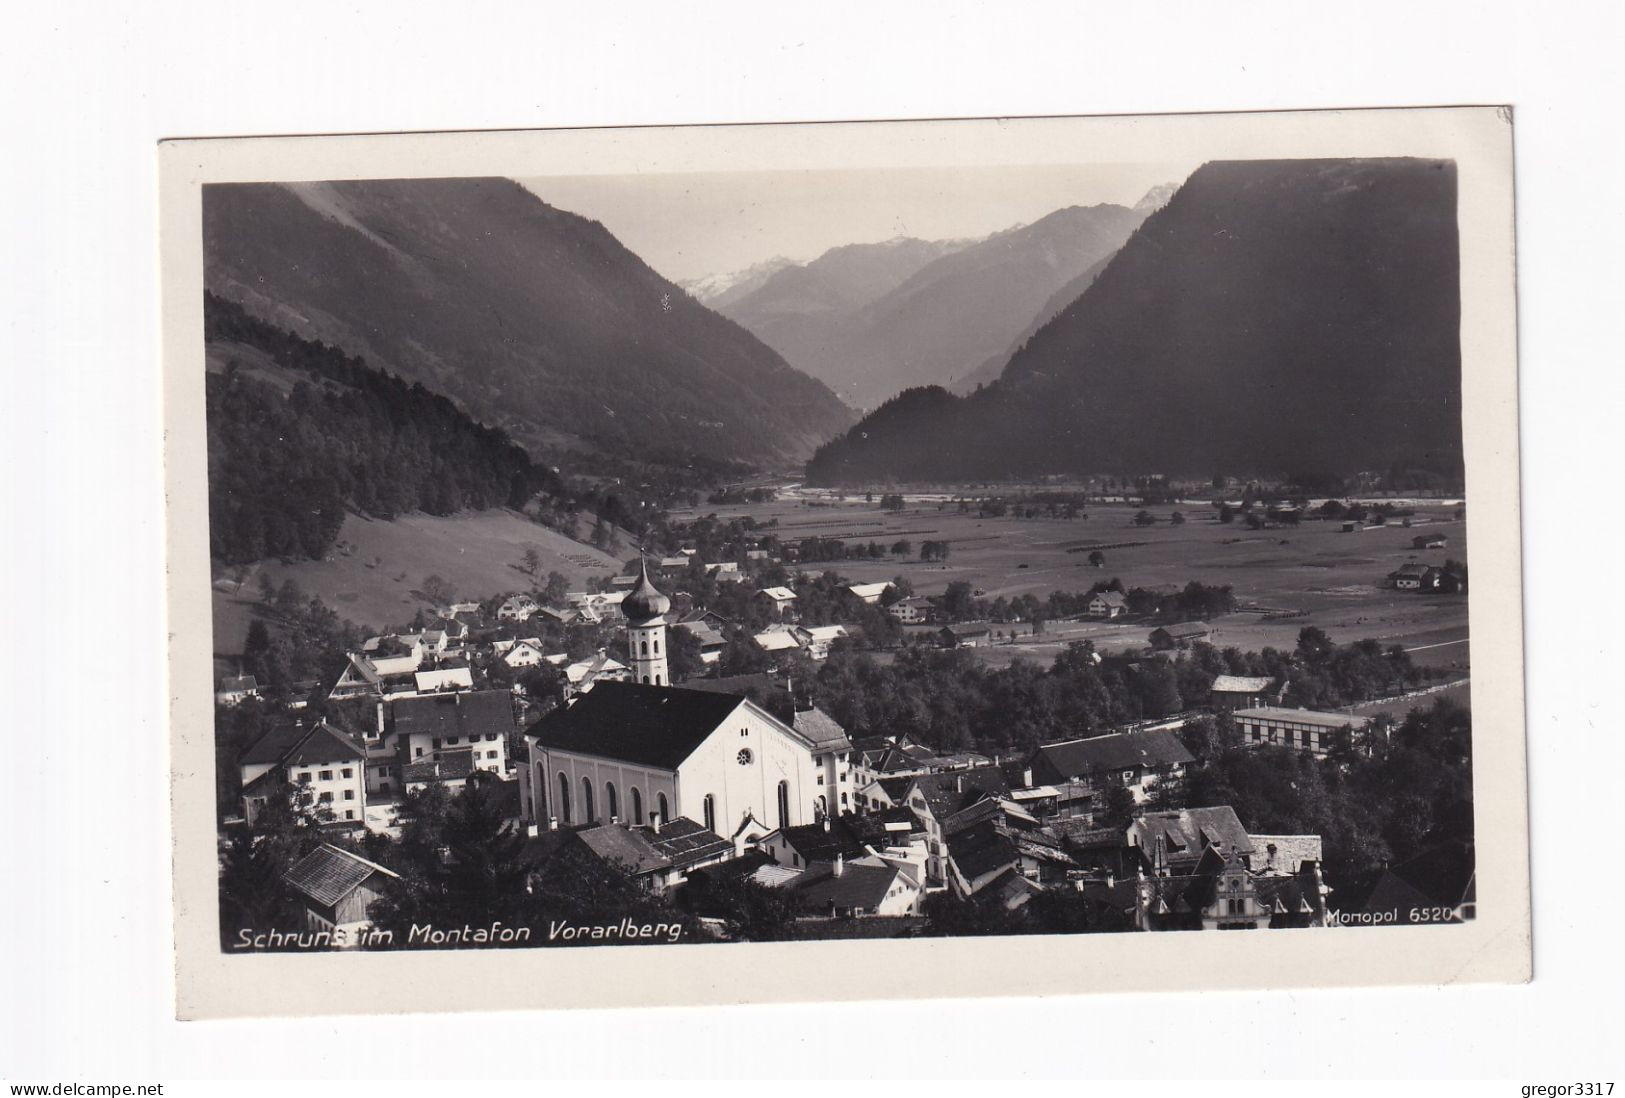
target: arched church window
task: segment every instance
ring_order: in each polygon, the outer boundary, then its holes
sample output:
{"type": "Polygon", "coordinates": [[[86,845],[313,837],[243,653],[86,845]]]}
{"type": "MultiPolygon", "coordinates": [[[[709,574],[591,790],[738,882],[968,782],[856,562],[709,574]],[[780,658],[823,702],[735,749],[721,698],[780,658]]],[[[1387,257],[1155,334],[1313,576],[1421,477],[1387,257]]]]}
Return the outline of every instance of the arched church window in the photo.
{"type": "Polygon", "coordinates": [[[596,821],[596,816],[593,787],[590,778],[584,775],[582,779],[582,785],[583,799],[582,803],[583,811],[583,822],[591,824],[596,821]]]}
{"type": "Polygon", "coordinates": [[[716,827],[715,812],[715,795],[707,794],[703,802],[704,825],[706,829],[715,832],[716,827]]]}
{"type": "Polygon", "coordinates": [[[669,822],[668,802],[664,792],[657,794],[657,810],[659,818],[662,824],[669,822]]]}
{"type": "Polygon", "coordinates": [[[641,825],[647,822],[643,812],[641,793],[638,787],[632,785],[630,792],[631,820],[636,824],[641,825]]]}
{"type": "Polygon", "coordinates": [[[653,641],[653,652],[657,657],[660,653],[660,644],[658,638],[653,641]]]}
{"type": "Polygon", "coordinates": [[[654,685],[663,685],[662,676],[657,672],[654,676],[654,685]]]}
{"type": "Polygon", "coordinates": [[[561,771],[558,773],[559,795],[558,809],[561,822],[566,823],[572,823],[569,781],[565,773],[561,771]]]}
{"type": "Polygon", "coordinates": [[[644,657],[649,655],[649,644],[647,640],[641,641],[641,653],[644,657]]]}
{"type": "Polygon", "coordinates": [[[789,787],[787,781],[781,780],[778,784],[777,797],[778,819],[778,827],[782,829],[790,826],[789,818],[789,787]]]}
{"type": "Polygon", "coordinates": [[[605,782],[605,798],[608,817],[613,821],[619,818],[620,813],[618,795],[614,782],[605,782]]]}

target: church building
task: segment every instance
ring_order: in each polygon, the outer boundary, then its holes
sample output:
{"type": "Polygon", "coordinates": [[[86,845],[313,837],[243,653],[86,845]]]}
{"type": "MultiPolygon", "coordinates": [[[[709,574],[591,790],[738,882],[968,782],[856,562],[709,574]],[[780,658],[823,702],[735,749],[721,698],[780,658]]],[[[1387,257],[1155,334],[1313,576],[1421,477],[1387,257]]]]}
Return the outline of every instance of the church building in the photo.
{"type": "Polygon", "coordinates": [[[850,788],[850,742],[828,718],[793,728],[744,696],[670,686],[665,635],[672,602],[651,584],[645,567],[637,588],[621,603],[627,622],[632,677],[630,682],[605,682],[544,717],[525,733],[529,756],[521,775],[522,812],[527,820],[558,827],[615,821],[640,826],[685,817],[726,838],[749,842],[776,828],[800,826],[843,811],[841,791],[850,788]]]}

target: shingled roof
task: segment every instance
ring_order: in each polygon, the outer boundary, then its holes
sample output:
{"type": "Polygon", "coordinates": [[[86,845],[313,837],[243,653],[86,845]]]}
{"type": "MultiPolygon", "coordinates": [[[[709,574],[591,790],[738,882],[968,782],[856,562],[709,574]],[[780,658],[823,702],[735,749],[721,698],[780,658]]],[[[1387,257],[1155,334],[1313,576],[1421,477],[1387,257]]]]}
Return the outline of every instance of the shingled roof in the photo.
{"type": "Polygon", "coordinates": [[[1217,850],[1225,857],[1250,854],[1253,850],[1253,842],[1231,806],[1214,806],[1152,813],[1136,817],[1128,830],[1134,842],[1147,860],[1153,858],[1157,836],[1163,837],[1166,862],[1170,867],[1197,862],[1210,847],[1217,850]]]}
{"type": "Polygon", "coordinates": [[[366,759],[366,752],[350,737],[322,720],[313,725],[288,724],[274,727],[247,749],[239,761],[242,766],[265,764],[276,766],[296,766],[366,759]]]}
{"type": "Polygon", "coordinates": [[[1009,783],[1001,768],[992,766],[945,773],[922,774],[910,784],[918,787],[936,819],[942,821],[961,809],[988,795],[1002,795],[1009,791],[1009,783]]]}
{"type": "Polygon", "coordinates": [[[532,728],[541,747],[674,770],[746,700],[736,695],[678,688],[604,681],[566,708],[553,710],[532,728]]]}
{"type": "Polygon", "coordinates": [[[393,871],[350,852],[324,843],[292,866],[283,876],[284,882],[301,895],[323,906],[332,907],[375,874],[382,874],[390,878],[399,877],[393,871]]]}
{"type": "Polygon", "coordinates": [[[396,732],[402,735],[427,734],[437,737],[483,736],[488,733],[506,733],[514,728],[513,703],[509,692],[501,690],[441,694],[399,699],[391,704],[396,732]]]}
{"type": "Polygon", "coordinates": [[[816,707],[804,710],[799,710],[794,714],[793,727],[811,741],[815,751],[828,749],[849,750],[851,745],[844,729],[829,715],[816,707]]]}
{"type": "Polygon", "coordinates": [[[677,817],[661,825],[658,832],[646,827],[637,829],[651,845],[675,867],[682,869],[704,862],[717,860],[730,854],[733,849],[732,844],[697,822],[686,817],[677,817]]]}
{"type": "Polygon", "coordinates": [[[1195,758],[1175,733],[1165,729],[1152,729],[1106,735],[1041,746],[1033,756],[1033,770],[1042,781],[1053,782],[1105,772],[1141,767],[1153,767],[1190,763],[1195,758]]]}

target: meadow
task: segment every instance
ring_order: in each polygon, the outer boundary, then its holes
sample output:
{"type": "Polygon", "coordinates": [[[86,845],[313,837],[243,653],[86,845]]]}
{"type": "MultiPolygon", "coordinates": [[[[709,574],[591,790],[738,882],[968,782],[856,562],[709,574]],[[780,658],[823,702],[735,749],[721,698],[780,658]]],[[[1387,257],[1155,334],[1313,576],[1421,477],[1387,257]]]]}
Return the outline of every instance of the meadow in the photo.
{"type": "MultiPolygon", "coordinates": [[[[990,517],[960,512],[950,499],[912,498],[901,512],[890,512],[862,499],[838,500],[784,493],[774,502],[698,508],[695,514],[750,515],[760,522],[778,521],[774,533],[787,542],[820,535],[890,546],[901,538],[913,543],[910,556],[806,565],[810,571],[832,568],[858,582],[906,577],[919,595],[941,594],[954,581],[966,581],[989,598],[1086,590],[1097,581],[1118,578],[1126,588],[1174,589],[1190,581],[1231,586],[1240,605],[1296,615],[1276,618],[1259,612],[1230,614],[1213,623],[1220,646],[1291,648],[1303,626],[1317,625],[1339,643],[1368,638],[1417,649],[1413,658],[1437,666],[1467,667],[1467,599],[1462,596],[1399,591],[1387,586],[1386,575],[1409,561],[1466,560],[1466,523],[1455,518],[1456,504],[1418,504],[1410,528],[1394,524],[1345,533],[1341,522],[1307,519],[1297,526],[1251,531],[1242,522],[1222,523],[1209,502],[1145,507],[1159,521],[1148,527],[1133,524],[1140,505],[1090,504],[1085,519],[990,517]],[[948,541],[951,550],[945,563],[919,561],[919,546],[923,540],[948,541]],[[1414,550],[1411,539],[1423,532],[1447,537],[1445,549],[1414,550]],[[1089,565],[1090,549],[1103,545],[1104,566],[1089,565]],[[1182,526],[1169,522],[1174,510],[1185,516],[1182,526]]],[[[1047,622],[1044,635],[984,650],[985,657],[998,663],[1020,652],[1047,659],[1070,641],[1087,638],[1106,651],[1145,645],[1150,627],[1141,623],[1047,622]]]]}

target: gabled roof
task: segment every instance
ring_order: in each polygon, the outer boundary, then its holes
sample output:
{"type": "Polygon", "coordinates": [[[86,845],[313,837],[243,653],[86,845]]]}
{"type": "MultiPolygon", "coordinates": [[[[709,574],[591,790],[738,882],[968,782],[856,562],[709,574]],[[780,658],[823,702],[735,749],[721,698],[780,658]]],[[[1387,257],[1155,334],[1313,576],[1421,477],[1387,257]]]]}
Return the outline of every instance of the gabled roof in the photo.
{"type": "Polygon", "coordinates": [[[765,595],[775,601],[784,601],[793,600],[797,597],[793,591],[788,588],[781,586],[775,586],[762,589],[759,594],[765,595]]]}
{"type": "Polygon", "coordinates": [[[584,828],[576,832],[576,837],[603,860],[618,866],[635,877],[671,867],[671,861],[652,844],[645,833],[619,824],[604,823],[584,828]]]}
{"type": "Polygon", "coordinates": [[[957,637],[978,635],[992,632],[991,624],[983,622],[974,622],[972,623],[951,623],[943,626],[941,629],[957,637]]]}
{"type": "Polygon", "coordinates": [[[531,729],[541,747],[674,770],[746,700],[736,695],[697,690],[605,681],[567,707],[551,711],[531,729]]]}
{"type": "Polygon", "coordinates": [[[488,733],[506,733],[514,727],[513,700],[506,690],[488,690],[423,696],[396,700],[391,706],[395,730],[398,735],[426,734],[437,737],[483,736],[488,733]]]}
{"type": "Polygon", "coordinates": [[[1190,763],[1195,758],[1175,733],[1166,729],[1153,729],[1112,734],[1040,746],[1033,757],[1034,765],[1042,764],[1046,775],[1052,773],[1063,779],[1137,767],[1153,767],[1190,763]]]}
{"type": "Polygon", "coordinates": [[[1254,852],[1252,842],[1231,806],[1214,806],[1148,814],[1135,817],[1128,830],[1133,844],[1138,846],[1147,860],[1153,859],[1158,835],[1163,838],[1166,859],[1169,865],[1188,864],[1196,861],[1212,846],[1225,858],[1254,852]]]}
{"type": "Polygon", "coordinates": [[[811,742],[815,751],[826,750],[849,750],[851,745],[844,729],[830,716],[815,706],[809,709],[796,711],[793,718],[792,727],[811,742]]]}
{"type": "Polygon", "coordinates": [[[838,853],[850,858],[864,855],[868,851],[859,836],[840,817],[822,822],[782,829],[778,833],[788,845],[798,853],[807,864],[817,861],[832,861],[838,853]]]}
{"type": "Polygon", "coordinates": [[[969,884],[998,870],[1016,865],[1020,856],[1015,843],[989,820],[953,835],[949,843],[949,858],[969,884]]]}
{"type": "Polygon", "coordinates": [[[1153,634],[1163,632],[1174,638],[1185,637],[1206,636],[1211,632],[1211,628],[1206,622],[1185,622],[1166,625],[1153,630],[1153,634]]]}
{"type": "Polygon", "coordinates": [[[1251,867],[1255,872],[1271,871],[1282,874],[1296,874],[1304,861],[1323,862],[1323,845],[1321,835],[1263,835],[1255,834],[1250,836],[1253,852],[1251,867]],[[1274,865],[1270,866],[1270,849],[1274,846],[1274,865]]]}
{"type": "Polygon", "coordinates": [[[701,824],[686,817],[677,817],[662,824],[658,832],[648,827],[636,828],[657,852],[669,860],[671,865],[681,869],[723,857],[731,853],[733,849],[732,843],[707,829],[701,824]]]}
{"type": "Polygon", "coordinates": [[[374,875],[381,874],[394,880],[399,874],[349,851],[324,843],[292,866],[283,876],[283,881],[305,898],[327,907],[334,906],[374,875]]]}
{"type": "Polygon", "coordinates": [[[1351,714],[1322,712],[1310,710],[1275,707],[1255,707],[1235,710],[1234,717],[1238,719],[1246,718],[1298,723],[1329,729],[1336,729],[1346,727],[1363,728],[1371,718],[1351,714]]]}
{"type": "Polygon", "coordinates": [[[848,861],[841,866],[841,871],[837,876],[834,864],[822,863],[810,867],[792,885],[805,907],[814,911],[826,910],[832,905],[838,909],[862,908],[872,912],[884,901],[900,872],[890,864],[855,863],[848,861]]]}
{"type": "Polygon", "coordinates": [[[870,583],[854,583],[847,585],[847,589],[854,595],[860,598],[877,597],[883,594],[886,589],[892,585],[888,582],[872,582],[870,583]]]}
{"type": "Polygon", "coordinates": [[[1257,693],[1269,691],[1272,687],[1274,680],[1267,676],[1260,677],[1227,675],[1222,674],[1215,677],[1211,688],[1212,692],[1245,693],[1257,693]]]}
{"type": "Polygon", "coordinates": [[[366,753],[351,737],[323,721],[309,726],[296,724],[274,727],[247,749],[240,759],[240,765],[298,766],[366,759],[366,753]]]}
{"type": "Polygon", "coordinates": [[[945,820],[955,812],[989,795],[1001,795],[1009,791],[1009,782],[999,767],[983,767],[949,773],[937,773],[921,775],[910,781],[910,788],[917,787],[937,820],[945,820]]]}
{"type": "Polygon", "coordinates": [[[1093,598],[1105,602],[1108,606],[1119,607],[1126,607],[1126,599],[1121,593],[1114,590],[1104,590],[1096,594],[1093,598]]]}
{"type": "Polygon", "coordinates": [[[467,779],[476,770],[472,749],[465,748],[439,752],[438,758],[413,761],[402,767],[402,781],[409,783],[415,782],[452,781],[467,779]]]}
{"type": "Polygon", "coordinates": [[[254,676],[249,675],[223,677],[220,681],[219,690],[225,692],[251,691],[257,689],[257,682],[254,676]]]}

